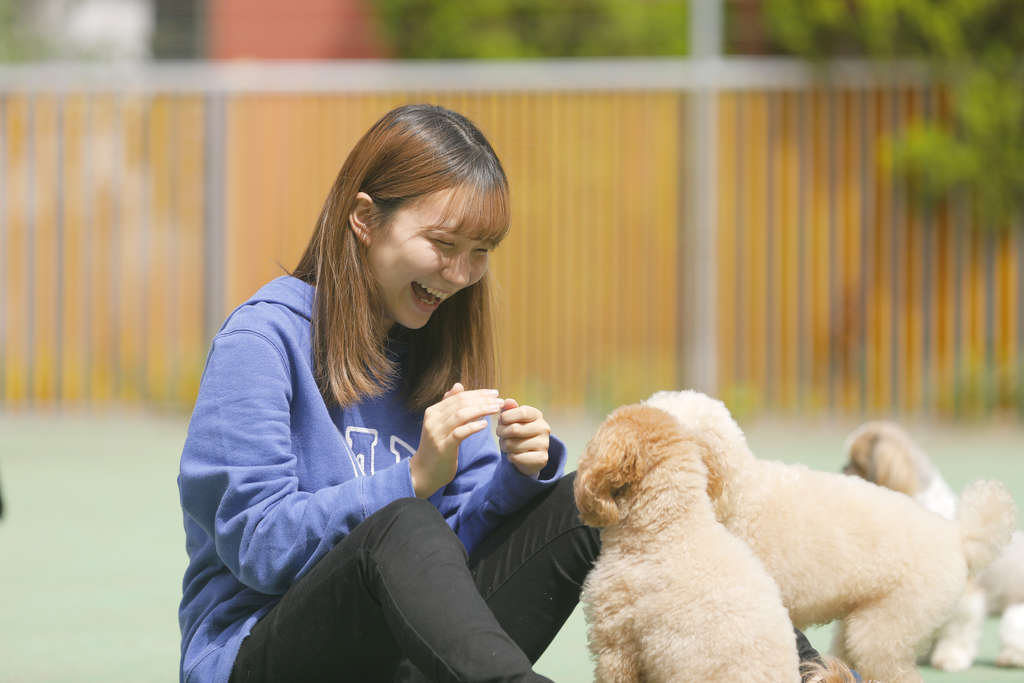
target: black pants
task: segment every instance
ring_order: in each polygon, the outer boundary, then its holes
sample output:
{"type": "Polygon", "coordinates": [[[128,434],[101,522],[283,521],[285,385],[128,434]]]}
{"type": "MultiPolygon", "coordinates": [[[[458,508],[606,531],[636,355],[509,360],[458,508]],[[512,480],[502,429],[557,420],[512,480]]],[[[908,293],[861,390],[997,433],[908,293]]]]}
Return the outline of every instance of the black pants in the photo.
{"type": "Polygon", "coordinates": [[[231,675],[231,683],[325,681],[546,681],[531,669],[576,606],[583,581],[599,552],[599,532],[580,523],[573,499],[574,474],[570,474],[508,519],[468,557],[461,543],[429,501],[411,498],[396,501],[365,520],[289,590],[243,642],[231,675]]]}

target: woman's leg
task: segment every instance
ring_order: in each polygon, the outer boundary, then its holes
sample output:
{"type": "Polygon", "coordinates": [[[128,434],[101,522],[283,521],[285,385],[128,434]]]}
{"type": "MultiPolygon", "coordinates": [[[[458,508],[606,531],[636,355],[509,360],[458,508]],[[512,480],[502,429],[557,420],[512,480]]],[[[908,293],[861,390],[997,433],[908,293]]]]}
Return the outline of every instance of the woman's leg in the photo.
{"type": "Polygon", "coordinates": [[[541,681],[548,680],[532,672],[529,660],[500,626],[476,589],[462,545],[430,502],[417,499],[401,499],[372,515],[317,563],[254,628],[242,644],[232,675],[232,683],[263,681],[391,680],[401,657],[406,655],[429,679],[439,681],[541,681]]]}
{"type": "Polygon", "coordinates": [[[479,590],[501,625],[532,662],[536,663],[578,603],[583,582],[600,552],[600,532],[581,523],[575,504],[573,488],[576,473],[570,473],[518,512],[507,519],[475,549],[470,559],[470,567],[479,590]]]}

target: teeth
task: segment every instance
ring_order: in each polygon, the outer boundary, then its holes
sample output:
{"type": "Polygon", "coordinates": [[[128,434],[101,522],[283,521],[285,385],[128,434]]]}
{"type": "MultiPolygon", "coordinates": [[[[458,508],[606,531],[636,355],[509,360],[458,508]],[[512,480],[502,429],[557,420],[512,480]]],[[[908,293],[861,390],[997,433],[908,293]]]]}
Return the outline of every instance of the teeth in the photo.
{"type": "Polygon", "coordinates": [[[448,294],[442,291],[436,290],[427,286],[417,282],[423,289],[436,298],[442,301],[447,298],[448,294]]]}

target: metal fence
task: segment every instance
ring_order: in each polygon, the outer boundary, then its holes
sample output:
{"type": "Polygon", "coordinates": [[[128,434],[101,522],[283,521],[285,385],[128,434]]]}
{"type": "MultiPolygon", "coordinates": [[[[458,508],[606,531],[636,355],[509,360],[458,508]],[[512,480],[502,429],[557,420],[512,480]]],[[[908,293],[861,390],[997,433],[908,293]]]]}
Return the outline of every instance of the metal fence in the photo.
{"type": "Polygon", "coordinates": [[[194,396],[210,338],[228,311],[267,280],[294,267],[340,163],[359,135],[392,105],[428,100],[462,111],[482,127],[504,162],[513,188],[513,232],[495,255],[504,392],[545,405],[603,410],[662,388],[694,384],[725,397],[737,408],[871,413],[991,411],[1019,400],[1024,372],[1024,242],[1013,232],[986,236],[970,227],[966,201],[936,209],[919,208],[880,162],[886,138],[919,117],[949,117],[940,92],[914,73],[894,68],[882,76],[861,65],[845,65],[828,84],[794,61],[668,60],[497,63],[173,65],[126,68],[56,65],[0,69],[0,398],[6,406],[143,402],[188,407],[194,396]]]}

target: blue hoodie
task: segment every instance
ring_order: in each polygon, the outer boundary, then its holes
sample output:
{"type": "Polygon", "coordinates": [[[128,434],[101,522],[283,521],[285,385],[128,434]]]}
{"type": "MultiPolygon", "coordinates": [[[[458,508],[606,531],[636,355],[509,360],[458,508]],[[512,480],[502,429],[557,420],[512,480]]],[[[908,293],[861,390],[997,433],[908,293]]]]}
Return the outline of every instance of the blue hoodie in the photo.
{"type": "MultiPolygon", "coordinates": [[[[182,637],[180,681],[227,682],[242,639],[291,585],[363,520],[395,499],[414,496],[408,460],[418,446],[423,414],[408,412],[397,389],[345,409],[325,405],[311,371],[311,314],[314,288],[293,277],[281,277],[267,284],[229,316],[212,343],[185,442],[178,479],[189,563],[184,576],[179,618],[182,637]]],[[[565,445],[552,437],[548,463],[537,480],[521,475],[498,451],[493,435],[486,429],[467,438],[460,446],[458,471],[454,479],[430,498],[469,551],[501,521],[562,475],[565,463],[565,445]]]]}

